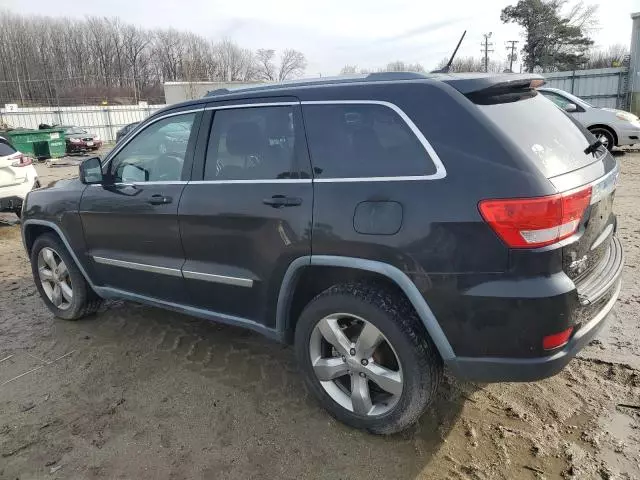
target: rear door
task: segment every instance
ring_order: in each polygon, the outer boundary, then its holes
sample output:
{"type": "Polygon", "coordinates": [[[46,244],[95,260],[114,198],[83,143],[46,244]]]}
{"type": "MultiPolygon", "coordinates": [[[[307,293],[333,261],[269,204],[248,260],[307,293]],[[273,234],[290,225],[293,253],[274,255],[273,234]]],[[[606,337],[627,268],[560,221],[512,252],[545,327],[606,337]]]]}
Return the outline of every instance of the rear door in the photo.
{"type": "Polygon", "coordinates": [[[179,206],[180,227],[186,260],[182,271],[194,306],[224,314],[258,322],[272,328],[275,321],[275,302],[286,269],[295,258],[311,254],[311,229],[313,188],[309,173],[309,164],[302,126],[299,102],[294,98],[280,98],[247,105],[210,105],[206,117],[211,119],[211,127],[201,129],[194,168],[194,180],[187,185],[179,206]]]}
{"type": "Polygon", "coordinates": [[[141,295],[178,303],[187,303],[187,296],[181,269],[184,259],[178,224],[178,204],[190,174],[194,147],[202,114],[201,110],[168,114],[149,123],[110,157],[106,159],[103,168],[112,181],[87,187],[81,199],[80,211],[84,232],[97,282],[102,285],[141,295]],[[166,132],[173,132],[177,129],[186,130],[179,143],[173,135],[167,140],[166,132]],[[170,151],[165,148],[169,142],[173,146],[170,151]]]}

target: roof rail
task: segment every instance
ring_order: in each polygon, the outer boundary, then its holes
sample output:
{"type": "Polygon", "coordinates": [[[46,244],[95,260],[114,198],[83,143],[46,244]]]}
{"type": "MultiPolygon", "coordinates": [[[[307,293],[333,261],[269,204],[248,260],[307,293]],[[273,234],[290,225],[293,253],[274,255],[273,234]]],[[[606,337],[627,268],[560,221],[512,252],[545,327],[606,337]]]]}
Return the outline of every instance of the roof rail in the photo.
{"type": "Polygon", "coordinates": [[[205,98],[206,97],[232,93],[230,92],[232,91],[226,88],[220,88],[213,90],[209,91],[205,94],[205,98]]]}
{"type": "Polygon", "coordinates": [[[422,73],[415,72],[401,71],[396,72],[377,72],[368,74],[366,77],[367,80],[376,81],[408,80],[429,78],[428,76],[422,73]]]}

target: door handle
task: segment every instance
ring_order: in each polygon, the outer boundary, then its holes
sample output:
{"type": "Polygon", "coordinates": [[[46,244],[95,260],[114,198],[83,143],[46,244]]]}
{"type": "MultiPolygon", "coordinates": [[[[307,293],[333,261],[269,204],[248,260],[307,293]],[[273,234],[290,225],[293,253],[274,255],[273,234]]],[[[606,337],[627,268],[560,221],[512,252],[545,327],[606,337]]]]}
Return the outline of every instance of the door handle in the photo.
{"type": "Polygon", "coordinates": [[[274,208],[280,208],[285,207],[298,206],[302,204],[302,199],[297,197],[290,197],[282,195],[275,195],[270,198],[263,199],[263,204],[271,206],[274,208]]]}
{"type": "Polygon", "coordinates": [[[149,198],[148,203],[152,205],[159,205],[168,204],[172,203],[172,197],[165,196],[160,194],[154,194],[149,198]]]}

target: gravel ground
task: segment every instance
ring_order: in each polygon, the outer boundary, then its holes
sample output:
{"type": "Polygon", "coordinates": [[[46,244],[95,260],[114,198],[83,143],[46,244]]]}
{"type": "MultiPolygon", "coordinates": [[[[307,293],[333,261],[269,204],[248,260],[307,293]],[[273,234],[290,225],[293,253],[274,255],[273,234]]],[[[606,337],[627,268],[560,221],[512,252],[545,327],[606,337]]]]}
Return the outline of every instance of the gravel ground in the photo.
{"type": "MultiPolygon", "coordinates": [[[[396,436],[378,437],[348,428],[332,419],[310,397],[297,370],[291,349],[267,340],[256,334],[126,302],[109,302],[97,316],[76,323],[54,320],[37,295],[17,226],[0,226],[0,479],[62,478],[215,479],[310,478],[345,479],[640,479],[640,271],[640,153],[620,155],[623,174],[616,200],[620,236],[627,252],[623,291],[605,332],[559,375],[537,383],[478,385],[446,378],[436,403],[414,428],[396,436]]],[[[42,182],[75,175],[78,167],[39,167],[42,182]]]]}

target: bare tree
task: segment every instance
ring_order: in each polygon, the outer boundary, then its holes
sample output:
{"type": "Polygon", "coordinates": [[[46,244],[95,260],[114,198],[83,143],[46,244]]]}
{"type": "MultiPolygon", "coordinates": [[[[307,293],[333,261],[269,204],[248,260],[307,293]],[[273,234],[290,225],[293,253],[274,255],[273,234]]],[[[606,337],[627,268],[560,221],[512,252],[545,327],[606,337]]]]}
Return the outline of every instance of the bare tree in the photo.
{"type": "Polygon", "coordinates": [[[300,76],[305,70],[307,63],[306,59],[303,53],[292,49],[283,50],[280,60],[280,65],[277,77],[280,82],[291,78],[300,76]]]}
{"type": "MultiPolygon", "coordinates": [[[[472,57],[456,57],[450,67],[450,72],[484,72],[484,59],[472,57]]],[[[491,59],[488,64],[488,72],[495,73],[502,72],[504,69],[504,65],[491,59]]],[[[440,61],[437,68],[440,69],[447,65],[449,58],[445,58],[440,61]]]]}
{"type": "Polygon", "coordinates": [[[348,64],[343,67],[340,72],[340,75],[353,75],[357,74],[358,70],[357,65],[350,65],[348,64]]]}
{"type": "Polygon", "coordinates": [[[414,64],[409,64],[399,60],[392,62],[388,63],[382,71],[395,72],[416,72],[420,73],[425,72],[424,66],[418,63],[414,64]]]}
{"type": "Polygon", "coordinates": [[[585,65],[586,69],[600,68],[621,67],[624,63],[629,54],[629,50],[627,46],[620,44],[614,44],[605,49],[596,50],[589,53],[589,59],[585,65]]]}
{"type": "Polygon", "coordinates": [[[289,78],[302,74],[306,65],[305,55],[294,50],[284,50],[280,56],[275,50],[263,49],[256,52],[241,47],[230,39],[223,39],[215,42],[198,35],[173,29],[142,29],[126,23],[117,18],[91,17],[84,19],[57,18],[19,15],[0,10],[0,104],[17,102],[22,105],[63,104],[110,102],[162,101],[162,81],[237,81],[276,80],[289,78]]]}
{"type": "Polygon", "coordinates": [[[258,49],[255,54],[255,65],[256,75],[258,79],[268,81],[275,81],[277,78],[276,71],[276,67],[274,63],[275,54],[275,50],[271,49],[258,49]]]}

